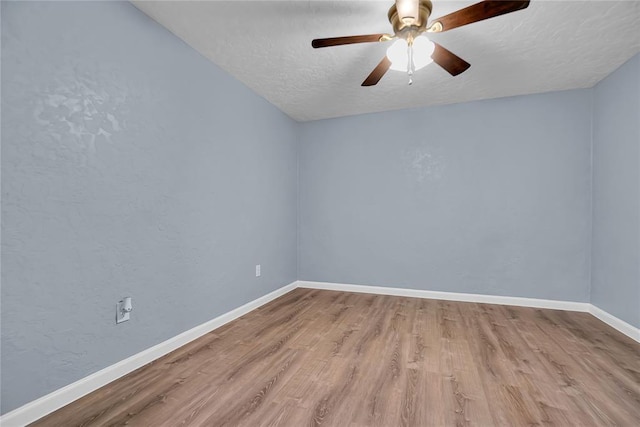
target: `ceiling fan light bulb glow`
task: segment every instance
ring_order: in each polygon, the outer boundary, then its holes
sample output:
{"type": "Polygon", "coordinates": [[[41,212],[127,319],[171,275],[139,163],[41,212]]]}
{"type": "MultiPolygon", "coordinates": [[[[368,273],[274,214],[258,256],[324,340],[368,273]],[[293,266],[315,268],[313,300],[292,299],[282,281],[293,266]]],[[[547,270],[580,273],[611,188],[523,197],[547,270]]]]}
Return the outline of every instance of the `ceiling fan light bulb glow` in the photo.
{"type": "MultiPolygon", "coordinates": [[[[415,38],[413,42],[413,52],[414,70],[416,71],[433,62],[431,56],[435,47],[433,43],[426,37],[421,35],[415,38]]],[[[406,40],[402,39],[397,39],[387,50],[387,58],[391,61],[392,65],[389,68],[393,70],[407,72],[409,59],[408,52],[408,44],[406,40]]]]}
{"type": "Polygon", "coordinates": [[[406,24],[409,25],[413,24],[419,17],[419,0],[396,0],[396,8],[398,15],[399,19],[406,24]]]}

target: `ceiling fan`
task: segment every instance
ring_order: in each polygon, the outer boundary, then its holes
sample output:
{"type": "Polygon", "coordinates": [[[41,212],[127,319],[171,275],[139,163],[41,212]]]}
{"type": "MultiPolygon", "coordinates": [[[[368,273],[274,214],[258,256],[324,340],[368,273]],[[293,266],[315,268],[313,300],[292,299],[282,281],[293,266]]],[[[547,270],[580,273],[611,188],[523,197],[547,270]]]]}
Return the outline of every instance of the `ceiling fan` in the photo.
{"type": "Polygon", "coordinates": [[[389,10],[388,17],[395,34],[373,34],[316,39],[312,40],[312,48],[319,48],[358,43],[395,41],[387,50],[387,54],[363,82],[362,86],[375,86],[389,69],[408,72],[409,84],[412,84],[414,72],[432,62],[436,63],[452,75],[455,76],[467,70],[470,64],[440,45],[429,40],[423,33],[439,33],[469,24],[527,8],[531,1],[488,0],[477,3],[427,23],[432,10],[432,0],[396,0],[389,10]]]}

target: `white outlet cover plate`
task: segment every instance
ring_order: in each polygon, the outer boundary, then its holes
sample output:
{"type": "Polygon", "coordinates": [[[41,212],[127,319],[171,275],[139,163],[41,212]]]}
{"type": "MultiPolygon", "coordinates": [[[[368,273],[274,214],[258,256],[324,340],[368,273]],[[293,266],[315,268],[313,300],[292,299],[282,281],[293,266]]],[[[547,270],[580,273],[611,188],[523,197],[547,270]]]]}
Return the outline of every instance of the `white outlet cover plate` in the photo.
{"type": "Polygon", "coordinates": [[[126,312],[123,310],[124,306],[124,300],[122,300],[117,303],[116,314],[116,324],[124,322],[130,320],[130,312],[126,312]]]}

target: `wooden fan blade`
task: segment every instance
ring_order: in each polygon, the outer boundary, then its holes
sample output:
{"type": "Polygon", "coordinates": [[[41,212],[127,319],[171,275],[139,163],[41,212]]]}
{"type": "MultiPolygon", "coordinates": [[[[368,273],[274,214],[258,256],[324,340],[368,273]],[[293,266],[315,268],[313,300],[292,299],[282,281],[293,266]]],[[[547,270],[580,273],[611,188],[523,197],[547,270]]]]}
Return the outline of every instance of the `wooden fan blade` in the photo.
{"type": "Polygon", "coordinates": [[[467,70],[470,66],[470,64],[437,43],[434,43],[435,47],[434,51],[431,56],[434,62],[436,63],[448,72],[453,76],[456,76],[467,70]]]}
{"type": "Polygon", "coordinates": [[[488,0],[480,2],[447,15],[433,21],[430,26],[430,31],[437,32],[442,32],[473,23],[523,9],[527,8],[530,2],[529,0],[516,1],[488,0]]]}
{"type": "Polygon", "coordinates": [[[358,43],[379,42],[387,34],[372,34],[370,35],[362,35],[350,36],[316,39],[312,40],[312,48],[318,48],[342,45],[353,44],[358,43]]]}
{"type": "Polygon", "coordinates": [[[360,86],[371,86],[376,85],[388,70],[392,64],[390,60],[385,56],[377,66],[363,82],[360,86]]]}

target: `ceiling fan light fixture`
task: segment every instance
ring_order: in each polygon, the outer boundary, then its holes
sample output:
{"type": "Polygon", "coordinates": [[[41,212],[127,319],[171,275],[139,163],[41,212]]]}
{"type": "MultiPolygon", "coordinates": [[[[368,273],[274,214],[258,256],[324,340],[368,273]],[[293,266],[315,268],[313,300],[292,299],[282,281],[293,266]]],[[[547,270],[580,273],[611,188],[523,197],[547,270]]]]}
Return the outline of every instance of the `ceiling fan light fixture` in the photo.
{"type": "MultiPolygon", "coordinates": [[[[424,67],[434,61],[431,57],[435,47],[434,43],[426,37],[422,35],[414,39],[412,48],[413,52],[414,72],[424,67]]],[[[408,42],[403,39],[397,39],[387,50],[387,57],[391,62],[390,69],[400,71],[407,72],[409,65],[408,42]]]]}

